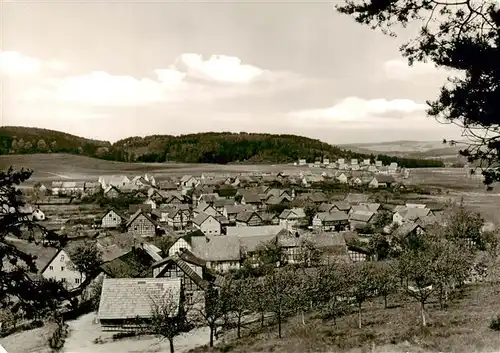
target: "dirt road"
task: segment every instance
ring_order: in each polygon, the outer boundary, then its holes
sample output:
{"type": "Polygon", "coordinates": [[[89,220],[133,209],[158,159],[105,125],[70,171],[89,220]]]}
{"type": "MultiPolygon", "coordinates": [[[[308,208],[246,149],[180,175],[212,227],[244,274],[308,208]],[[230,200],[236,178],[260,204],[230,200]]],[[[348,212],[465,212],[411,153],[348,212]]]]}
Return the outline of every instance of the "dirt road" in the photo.
{"type": "MultiPolygon", "coordinates": [[[[99,344],[95,344],[94,341],[98,336],[104,339],[110,337],[112,333],[101,333],[99,325],[94,323],[95,313],[80,316],[77,320],[67,322],[70,328],[70,332],[62,352],[67,353],[135,353],[169,352],[169,344],[167,340],[160,341],[157,337],[145,336],[137,338],[124,339],[107,343],[99,344]]],[[[176,353],[181,353],[208,343],[209,337],[209,330],[206,328],[199,328],[180,336],[176,337],[174,344],[176,353]]]]}

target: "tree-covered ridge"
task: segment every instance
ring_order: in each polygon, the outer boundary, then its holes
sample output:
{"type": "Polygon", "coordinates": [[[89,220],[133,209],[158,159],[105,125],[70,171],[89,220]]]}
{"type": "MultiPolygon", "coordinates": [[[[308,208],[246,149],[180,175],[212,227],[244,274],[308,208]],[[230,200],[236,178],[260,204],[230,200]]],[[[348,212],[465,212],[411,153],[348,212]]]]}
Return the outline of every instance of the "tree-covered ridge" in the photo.
{"type": "Polygon", "coordinates": [[[112,143],[105,141],[101,141],[84,138],[66,133],[47,129],[10,126],[2,126],[0,129],[0,154],[19,153],[67,153],[89,155],[95,154],[99,148],[106,147],[110,147],[112,143]]]}
{"type": "Polygon", "coordinates": [[[0,154],[61,153],[69,153],[115,161],[134,162],[163,162],[167,161],[189,163],[286,163],[295,162],[299,159],[306,159],[309,163],[326,158],[334,161],[341,157],[349,160],[353,158],[362,159],[381,160],[385,164],[395,162],[404,167],[443,167],[443,162],[436,160],[405,158],[383,155],[371,155],[353,152],[318,140],[300,136],[283,134],[279,135],[256,133],[209,132],[176,136],[168,135],[153,135],[145,137],[132,137],[118,141],[113,144],[103,141],[91,140],[72,135],[50,130],[18,127],[1,127],[0,132],[0,154]]]}

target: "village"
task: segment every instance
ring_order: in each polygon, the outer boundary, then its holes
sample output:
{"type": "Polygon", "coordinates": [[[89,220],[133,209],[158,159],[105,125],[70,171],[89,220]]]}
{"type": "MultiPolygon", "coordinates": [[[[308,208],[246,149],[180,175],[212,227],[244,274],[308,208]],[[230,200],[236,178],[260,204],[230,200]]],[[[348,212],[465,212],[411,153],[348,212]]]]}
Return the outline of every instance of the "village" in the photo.
{"type": "MultiPolygon", "coordinates": [[[[31,188],[23,189],[26,201],[22,211],[26,217],[47,229],[67,238],[67,245],[62,248],[32,244],[22,237],[9,236],[5,239],[18,248],[36,257],[39,277],[62,282],[68,290],[81,293],[79,298],[83,303],[90,294],[86,289],[98,286],[99,305],[96,311],[96,321],[104,332],[120,332],[137,330],[131,319],[149,316],[148,302],[159,286],[165,291],[182,292],[187,303],[199,303],[208,289],[223,282],[225,276],[241,268],[250,261],[257,262],[257,253],[268,244],[275,244],[285,256],[288,265],[304,262],[304,243],[321,252],[321,263],[377,261],[378,253],[372,246],[374,237],[382,237],[389,244],[395,239],[424,233],[427,227],[439,222],[445,211],[446,205],[419,199],[418,187],[404,183],[409,172],[393,164],[386,166],[376,163],[340,160],[331,164],[326,160],[295,172],[222,174],[208,173],[157,178],[153,175],[104,175],[93,181],[63,180],[48,184],[37,183],[31,188]],[[100,255],[99,269],[89,279],[72,262],[73,249],[94,243],[100,255]]],[[[9,328],[6,321],[2,329],[9,328]]]]}

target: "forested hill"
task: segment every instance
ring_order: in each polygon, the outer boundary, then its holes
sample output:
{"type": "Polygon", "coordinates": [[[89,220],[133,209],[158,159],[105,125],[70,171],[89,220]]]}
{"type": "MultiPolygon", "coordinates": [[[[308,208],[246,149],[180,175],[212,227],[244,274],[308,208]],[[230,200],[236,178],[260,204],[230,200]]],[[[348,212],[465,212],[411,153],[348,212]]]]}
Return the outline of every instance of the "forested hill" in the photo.
{"type": "Polygon", "coordinates": [[[386,164],[397,161],[401,166],[410,167],[442,167],[443,163],[437,160],[401,158],[383,155],[369,155],[352,152],[314,139],[293,135],[280,135],[249,133],[201,133],[177,136],[165,135],[155,135],[144,137],[133,137],[121,140],[113,144],[108,142],[88,139],[56,131],[35,128],[17,127],[0,127],[0,154],[63,153],[71,153],[115,161],[160,162],[170,161],[189,163],[218,163],[222,164],[231,163],[285,163],[294,162],[301,158],[305,158],[309,162],[322,158],[328,158],[333,161],[339,158],[356,158],[361,159],[368,158],[381,160],[386,164]]]}

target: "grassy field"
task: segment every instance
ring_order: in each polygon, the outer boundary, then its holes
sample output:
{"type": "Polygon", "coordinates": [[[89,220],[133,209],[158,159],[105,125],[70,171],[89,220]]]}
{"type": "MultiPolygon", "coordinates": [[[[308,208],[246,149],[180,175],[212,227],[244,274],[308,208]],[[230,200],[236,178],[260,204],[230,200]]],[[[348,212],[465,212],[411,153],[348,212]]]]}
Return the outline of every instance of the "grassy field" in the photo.
{"type": "Polygon", "coordinates": [[[284,338],[277,339],[277,329],[273,326],[265,328],[263,332],[251,335],[247,328],[242,339],[227,338],[224,342],[218,342],[215,348],[202,347],[192,350],[191,353],[221,352],[245,353],[250,352],[347,352],[352,353],[377,352],[382,353],[395,352],[498,352],[500,348],[500,334],[489,329],[490,320],[499,313],[500,299],[500,285],[483,284],[467,288],[463,297],[451,303],[449,307],[441,310],[436,302],[429,304],[427,308],[429,323],[427,328],[421,329],[419,325],[419,307],[416,303],[403,298],[392,297],[389,301],[390,308],[384,310],[383,299],[377,299],[364,304],[363,320],[365,326],[361,329],[357,329],[357,314],[349,315],[337,320],[337,324],[311,316],[306,319],[306,324],[303,326],[299,317],[291,317],[285,325],[284,338]]]}
{"type": "Polygon", "coordinates": [[[231,172],[236,173],[243,172],[266,171],[279,171],[292,168],[296,170],[293,166],[285,165],[226,165],[204,164],[158,163],[129,163],[109,161],[67,154],[33,154],[31,155],[8,155],[0,156],[0,168],[5,169],[11,166],[17,169],[24,167],[33,170],[34,173],[30,181],[46,181],[70,179],[77,180],[95,180],[101,175],[122,174],[133,176],[148,173],[154,174],[158,178],[169,175],[200,174],[204,172],[231,172]]]}

